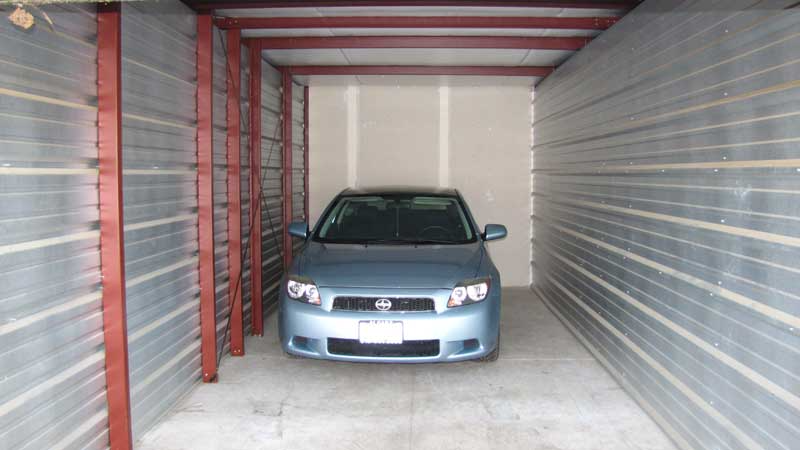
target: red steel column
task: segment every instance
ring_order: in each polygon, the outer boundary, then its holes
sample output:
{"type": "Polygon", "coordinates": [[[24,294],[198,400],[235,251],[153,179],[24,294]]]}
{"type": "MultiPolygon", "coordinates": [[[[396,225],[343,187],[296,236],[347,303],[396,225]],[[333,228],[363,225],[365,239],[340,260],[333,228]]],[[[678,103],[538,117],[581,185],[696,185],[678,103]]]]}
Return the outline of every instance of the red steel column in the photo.
{"type": "Polygon", "coordinates": [[[228,231],[229,249],[228,253],[229,271],[229,305],[232,310],[230,316],[230,348],[232,356],[244,356],[242,285],[241,193],[240,126],[240,105],[241,37],[240,30],[228,30],[227,35],[227,48],[228,59],[227,82],[227,115],[228,213],[228,231]]]}
{"type": "Polygon", "coordinates": [[[200,295],[201,347],[203,382],[211,382],[216,380],[217,370],[216,314],[214,256],[213,177],[213,135],[212,112],[213,84],[213,26],[212,16],[208,13],[199,13],[197,17],[197,125],[198,209],[199,273],[200,295]]]}
{"type": "Polygon", "coordinates": [[[252,322],[251,335],[263,336],[262,260],[262,248],[261,193],[262,187],[261,156],[261,52],[258,43],[253,43],[250,48],[250,144],[250,182],[251,216],[252,230],[250,238],[251,276],[252,322]]]}
{"type": "Polygon", "coordinates": [[[98,128],[99,208],[103,315],[109,434],[109,446],[116,450],[132,450],[131,415],[126,316],[123,218],[122,165],[122,98],[121,65],[121,8],[119,3],[98,4],[97,15],[98,48],[97,52],[98,128]]]}
{"type": "Polygon", "coordinates": [[[304,90],[304,142],[303,146],[304,152],[304,167],[305,171],[304,176],[304,204],[305,218],[306,222],[310,222],[309,207],[309,177],[310,173],[309,162],[309,153],[310,149],[309,144],[309,87],[305,85],[304,90]]]}
{"type": "Polygon", "coordinates": [[[286,232],[288,226],[292,221],[292,123],[292,77],[290,72],[286,68],[282,72],[283,116],[283,159],[282,163],[283,171],[283,188],[282,192],[283,198],[283,215],[284,231],[283,240],[284,266],[287,271],[291,265],[292,257],[292,239],[286,232]]]}

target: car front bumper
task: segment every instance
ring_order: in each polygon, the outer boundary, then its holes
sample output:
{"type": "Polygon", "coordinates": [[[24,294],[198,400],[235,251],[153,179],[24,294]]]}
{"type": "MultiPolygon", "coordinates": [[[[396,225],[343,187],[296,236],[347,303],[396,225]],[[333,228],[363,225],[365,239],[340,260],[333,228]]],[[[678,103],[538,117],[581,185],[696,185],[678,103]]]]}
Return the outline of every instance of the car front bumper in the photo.
{"type": "Polygon", "coordinates": [[[479,358],[491,352],[496,347],[499,327],[500,301],[500,286],[492,286],[488,297],[480,303],[448,309],[446,304],[452,290],[447,289],[407,289],[319,288],[323,305],[315,306],[289,299],[284,288],[281,293],[279,316],[280,338],[283,349],[288,353],[311,358],[363,362],[386,362],[409,363],[459,361],[479,358]],[[412,355],[402,356],[371,356],[342,354],[334,348],[329,348],[328,339],[346,340],[357,344],[359,339],[359,321],[383,320],[403,322],[403,342],[438,341],[438,354],[427,356],[412,355]],[[365,312],[332,310],[333,298],[339,296],[360,296],[393,298],[402,297],[429,297],[434,299],[436,311],[426,312],[365,312]]]}

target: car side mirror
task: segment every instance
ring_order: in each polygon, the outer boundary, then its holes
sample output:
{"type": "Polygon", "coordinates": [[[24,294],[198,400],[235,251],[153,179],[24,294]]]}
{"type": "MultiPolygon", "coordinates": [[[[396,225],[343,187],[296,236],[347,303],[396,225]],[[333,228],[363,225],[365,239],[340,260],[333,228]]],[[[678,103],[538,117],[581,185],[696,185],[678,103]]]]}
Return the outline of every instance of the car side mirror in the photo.
{"type": "Polygon", "coordinates": [[[483,240],[488,241],[501,239],[506,237],[508,233],[506,228],[504,225],[494,224],[487,224],[484,231],[483,236],[483,240]]]}
{"type": "Polygon", "coordinates": [[[291,222],[288,227],[288,234],[291,236],[300,238],[305,239],[308,237],[309,233],[308,224],[305,222],[291,222]]]}

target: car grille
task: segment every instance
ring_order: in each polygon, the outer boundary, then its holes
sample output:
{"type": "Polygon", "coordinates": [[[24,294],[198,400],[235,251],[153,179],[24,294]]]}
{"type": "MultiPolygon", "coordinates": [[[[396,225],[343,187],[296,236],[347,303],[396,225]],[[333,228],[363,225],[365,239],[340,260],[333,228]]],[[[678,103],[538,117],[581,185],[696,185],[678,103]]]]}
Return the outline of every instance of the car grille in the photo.
{"type": "Polygon", "coordinates": [[[347,356],[382,357],[418,357],[437,356],[439,353],[439,340],[415,340],[405,341],[401,344],[362,344],[357,340],[333,338],[328,338],[327,342],[328,352],[331,354],[347,356]]]}
{"type": "Polygon", "coordinates": [[[333,310],[351,311],[376,312],[418,312],[435,311],[434,299],[428,298],[410,298],[372,297],[349,297],[335,297],[333,304],[333,310]],[[376,305],[377,300],[386,298],[391,301],[391,308],[387,310],[379,310],[376,305]]]}

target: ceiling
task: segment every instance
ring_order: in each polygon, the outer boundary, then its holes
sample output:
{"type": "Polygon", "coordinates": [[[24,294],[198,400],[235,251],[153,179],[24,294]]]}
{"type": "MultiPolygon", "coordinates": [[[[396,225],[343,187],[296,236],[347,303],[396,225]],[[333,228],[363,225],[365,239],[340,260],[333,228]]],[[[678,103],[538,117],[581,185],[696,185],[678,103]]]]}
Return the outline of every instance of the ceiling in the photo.
{"type": "Polygon", "coordinates": [[[473,0],[425,1],[358,0],[354,1],[238,1],[232,2],[186,0],[193,8],[212,12],[219,27],[227,29],[240,28],[243,39],[261,46],[264,58],[275,67],[305,66],[302,74],[294,73],[295,79],[302,84],[357,83],[363,84],[388,83],[396,84],[413,68],[414,82],[451,84],[467,75],[472,80],[497,84],[498,80],[515,84],[536,84],[552,70],[614,23],[639,2],[630,0],[588,1],[477,1],[473,0]],[[334,66],[336,75],[328,73],[334,66]]]}

